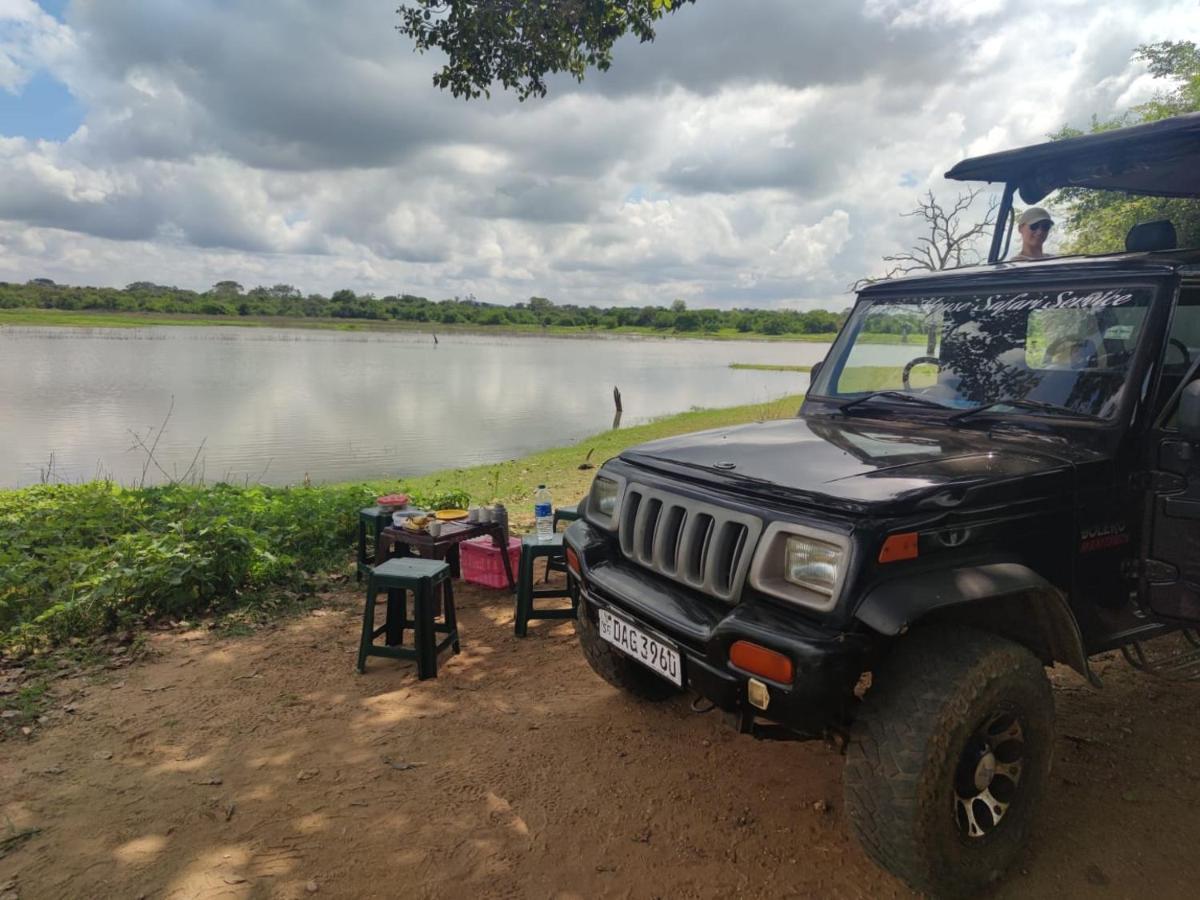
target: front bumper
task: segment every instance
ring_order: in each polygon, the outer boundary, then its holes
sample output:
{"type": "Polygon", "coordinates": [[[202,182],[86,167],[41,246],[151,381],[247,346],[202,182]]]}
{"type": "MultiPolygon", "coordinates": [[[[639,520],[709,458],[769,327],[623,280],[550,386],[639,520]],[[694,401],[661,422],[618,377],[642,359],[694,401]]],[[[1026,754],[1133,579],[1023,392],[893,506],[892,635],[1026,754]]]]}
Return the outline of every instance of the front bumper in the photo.
{"type": "Polygon", "coordinates": [[[846,721],[867,648],[865,638],[841,632],[821,631],[777,603],[747,590],[740,603],[730,606],[663,578],[625,560],[611,538],[582,519],[570,525],[565,538],[580,560],[579,592],[582,612],[595,622],[600,607],[631,620],[676,646],[682,657],[685,683],[692,691],[734,716],[740,730],[749,731],[757,718],[769,720],[804,735],[817,735],[846,721]],[[774,682],[738,669],[729,660],[729,647],[738,640],[750,641],[790,657],[795,674],[791,683],[774,682]],[[766,685],[770,702],[764,711],[749,704],[747,685],[752,677],[766,685]]]}

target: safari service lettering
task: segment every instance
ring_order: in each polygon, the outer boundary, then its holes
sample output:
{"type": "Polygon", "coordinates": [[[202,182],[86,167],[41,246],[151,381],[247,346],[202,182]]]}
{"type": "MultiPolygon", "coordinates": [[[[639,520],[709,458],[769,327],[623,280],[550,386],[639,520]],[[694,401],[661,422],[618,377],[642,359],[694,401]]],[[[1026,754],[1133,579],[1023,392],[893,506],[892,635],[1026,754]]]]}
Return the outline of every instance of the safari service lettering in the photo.
{"type": "Polygon", "coordinates": [[[1056,294],[1048,292],[1036,293],[999,294],[966,298],[932,297],[914,299],[921,307],[923,312],[931,315],[970,311],[979,314],[1011,312],[1046,309],[1082,309],[1093,310],[1120,307],[1134,300],[1134,293],[1115,289],[1083,293],[1067,289],[1056,294]]]}

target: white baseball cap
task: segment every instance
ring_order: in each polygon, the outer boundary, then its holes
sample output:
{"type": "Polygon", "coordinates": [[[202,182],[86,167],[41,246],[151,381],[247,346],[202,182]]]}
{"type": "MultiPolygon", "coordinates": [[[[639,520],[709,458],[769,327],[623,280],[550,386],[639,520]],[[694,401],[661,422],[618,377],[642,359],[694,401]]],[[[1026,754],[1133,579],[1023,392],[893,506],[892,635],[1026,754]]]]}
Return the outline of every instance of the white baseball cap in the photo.
{"type": "Polygon", "coordinates": [[[1046,221],[1053,224],[1053,220],[1048,211],[1040,207],[1033,206],[1025,209],[1018,220],[1018,225],[1029,225],[1037,222],[1046,221]]]}

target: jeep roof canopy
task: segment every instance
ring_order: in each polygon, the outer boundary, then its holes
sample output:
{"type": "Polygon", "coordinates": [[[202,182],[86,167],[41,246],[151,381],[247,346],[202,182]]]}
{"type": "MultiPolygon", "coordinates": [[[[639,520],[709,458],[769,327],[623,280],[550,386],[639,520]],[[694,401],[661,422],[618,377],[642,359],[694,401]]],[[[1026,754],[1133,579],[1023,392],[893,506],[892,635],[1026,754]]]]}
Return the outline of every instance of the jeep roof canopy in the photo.
{"type": "Polygon", "coordinates": [[[1200,197],[1200,113],[1192,113],[1154,122],[965,159],[944,174],[947,179],[1006,183],[988,261],[998,262],[1003,234],[1009,229],[1014,191],[1027,203],[1036,203],[1054,190],[1067,187],[1087,188],[1168,197],[1200,197]]]}

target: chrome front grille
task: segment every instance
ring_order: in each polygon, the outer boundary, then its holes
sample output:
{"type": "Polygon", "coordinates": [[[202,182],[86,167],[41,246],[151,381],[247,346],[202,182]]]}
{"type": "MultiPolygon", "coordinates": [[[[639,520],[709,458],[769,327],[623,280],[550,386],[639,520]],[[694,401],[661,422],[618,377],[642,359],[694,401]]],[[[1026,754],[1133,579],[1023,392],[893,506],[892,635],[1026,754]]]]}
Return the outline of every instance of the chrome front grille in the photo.
{"type": "Polygon", "coordinates": [[[762,531],[762,521],[756,517],[636,484],[628,484],[621,506],[618,532],[621,549],[626,557],[662,575],[728,602],[735,601],[747,574],[754,548],[762,531]]]}

